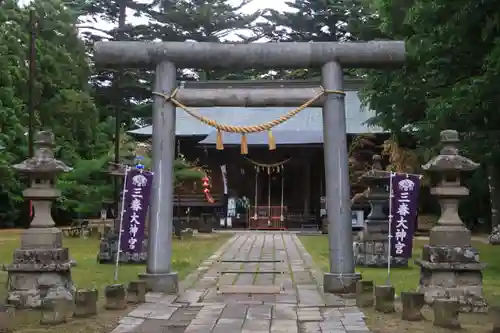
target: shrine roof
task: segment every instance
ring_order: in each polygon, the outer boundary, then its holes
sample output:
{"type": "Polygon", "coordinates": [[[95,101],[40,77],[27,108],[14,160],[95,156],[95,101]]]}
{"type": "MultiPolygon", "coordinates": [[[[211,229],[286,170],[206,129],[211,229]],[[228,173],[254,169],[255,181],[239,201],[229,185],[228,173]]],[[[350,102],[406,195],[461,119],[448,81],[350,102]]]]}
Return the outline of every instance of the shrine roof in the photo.
{"type": "MultiPolygon", "coordinates": [[[[277,126],[273,129],[278,145],[281,139],[294,142],[303,137],[305,141],[295,143],[322,143],[322,137],[323,125],[321,108],[307,108],[283,124],[277,126]]],[[[254,125],[274,120],[292,109],[288,107],[251,108],[236,107],[214,107],[198,109],[201,114],[222,124],[237,125],[254,125]]],[[[365,123],[375,115],[374,111],[368,109],[361,104],[357,90],[348,90],[345,97],[347,134],[384,133],[380,127],[369,126],[365,123]]],[[[180,109],[176,108],[176,136],[209,136],[200,143],[210,144],[210,134],[215,130],[211,127],[201,123],[180,109]]],[[[152,136],[152,125],[141,128],[127,132],[134,135],[152,136]]],[[[256,133],[248,136],[249,144],[259,144],[252,141],[261,142],[260,134],[256,133]]],[[[231,144],[233,135],[224,133],[224,143],[231,144]]],[[[239,143],[239,135],[234,135],[235,140],[239,143]]],[[[262,137],[268,137],[265,132],[262,137]]]]}

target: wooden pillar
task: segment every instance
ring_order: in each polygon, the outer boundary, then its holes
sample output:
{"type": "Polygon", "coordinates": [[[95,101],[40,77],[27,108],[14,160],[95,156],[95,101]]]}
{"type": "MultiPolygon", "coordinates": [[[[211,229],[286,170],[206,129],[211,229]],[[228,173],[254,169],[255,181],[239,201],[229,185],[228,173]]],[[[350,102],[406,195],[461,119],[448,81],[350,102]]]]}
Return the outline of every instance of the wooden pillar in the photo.
{"type": "Polygon", "coordinates": [[[310,161],[307,157],[305,160],[304,166],[304,170],[305,178],[303,183],[304,185],[304,215],[309,215],[310,213],[311,191],[311,165],[310,161]]]}

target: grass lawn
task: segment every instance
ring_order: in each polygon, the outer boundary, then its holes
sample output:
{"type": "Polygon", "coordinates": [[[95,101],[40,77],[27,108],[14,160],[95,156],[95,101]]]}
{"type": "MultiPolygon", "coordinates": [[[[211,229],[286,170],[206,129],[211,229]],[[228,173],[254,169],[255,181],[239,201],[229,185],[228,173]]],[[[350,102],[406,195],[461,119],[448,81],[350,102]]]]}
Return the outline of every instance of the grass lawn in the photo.
{"type": "MultiPolygon", "coordinates": [[[[369,309],[364,312],[368,316],[367,323],[374,333],[427,332],[440,333],[441,331],[431,326],[432,314],[427,308],[423,315],[429,320],[425,324],[419,323],[411,323],[402,321],[399,314],[389,315],[381,315],[369,309]]],[[[481,262],[486,263],[487,267],[483,272],[484,293],[490,304],[500,305],[500,246],[492,246],[479,242],[473,242],[473,246],[480,251],[481,262]]],[[[401,291],[414,291],[418,287],[420,270],[411,260],[408,268],[391,268],[391,282],[399,295],[401,291]]],[[[301,236],[300,239],[319,267],[324,271],[329,271],[328,244],[327,234],[320,236],[301,236]]],[[[485,332],[492,332],[489,324],[484,325],[489,321],[485,315],[461,315],[461,322],[467,331],[480,333],[485,332]]],[[[387,269],[381,268],[371,268],[357,267],[356,271],[362,274],[363,280],[372,280],[377,284],[385,284],[387,277],[387,269]]],[[[421,258],[422,248],[426,241],[414,240],[413,259],[421,258]]],[[[447,329],[441,332],[449,332],[447,329]]]]}
{"type": "MultiPolygon", "coordinates": [[[[71,257],[77,262],[77,266],[72,269],[72,276],[77,288],[97,288],[102,296],[105,285],[113,283],[114,265],[101,265],[95,262],[99,247],[99,240],[95,238],[84,239],[80,238],[71,238],[65,237],[64,246],[69,248],[71,257]]],[[[173,271],[178,272],[180,280],[197,267],[202,261],[208,257],[230,238],[230,234],[214,234],[196,235],[193,239],[183,240],[174,240],[172,258],[173,271]]],[[[69,332],[74,333],[106,333],[112,330],[120,317],[131,310],[113,312],[102,309],[96,318],[86,319],[75,319],[67,324],[57,326],[50,331],[57,333],[69,332]]],[[[39,314],[34,311],[24,311],[15,313],[16,332],[24,333],[47,332],[47,327],[38,326],[39,314]]],[[[12,259],[12,251],[20,245],[19,237],[20,231],[15,230],[1,230],[0,235],[0,263],[10,263],[12,259]]],[[[127,283],[138,278],[138,274],[145,271],[145,265],[121,265],[119,269],[119,283],[127,283]]],[[[7,272],[0,272],[2,280],[7,281],[7,272]]]]}

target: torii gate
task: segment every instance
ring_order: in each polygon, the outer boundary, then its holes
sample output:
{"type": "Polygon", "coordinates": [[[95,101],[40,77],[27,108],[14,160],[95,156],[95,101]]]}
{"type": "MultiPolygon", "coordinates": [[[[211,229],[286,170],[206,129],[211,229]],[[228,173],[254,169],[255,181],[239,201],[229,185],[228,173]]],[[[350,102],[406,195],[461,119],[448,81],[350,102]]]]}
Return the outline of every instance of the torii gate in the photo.
{"type": "Polygon", "coordinates": [[[175,294],[178,290],[178,275],[171,270],[172,225],[173,209],[173,166],[175,146],[175,108],[181,103],[188,106],[226,106],[243,107],[302,106],[313,100],[314,106],[323,106],[323,121],[326,191],[328,215],[329,258],[330,270],[324,276],[324,291],[331,293],[348,293],[353,291],[359,276],[355,271],[353,256],[348,160],[342,68],[380,68],[401,65],[405,59],[405,46],[403,41],[380,41],[347,43],[331,42],[293,42],[241,44],[193,42],[98,42],[95,46],[95,60],[98,65],[143,68],[157,67],[154,92],[164,94],[167,98],[156,94],[154,98],[153,115],[153,170],[155,174],[152,196],[148,254],[146,272],[140,276],[146,280],[149,290],[175,294]],[[294,69],[322,67],[322,88],[279,88],[197,89],[179,88],[176,78],[177,68],[222,69],[294,69]],[[168,98],[175,90],[175,100],[168,98]]]}

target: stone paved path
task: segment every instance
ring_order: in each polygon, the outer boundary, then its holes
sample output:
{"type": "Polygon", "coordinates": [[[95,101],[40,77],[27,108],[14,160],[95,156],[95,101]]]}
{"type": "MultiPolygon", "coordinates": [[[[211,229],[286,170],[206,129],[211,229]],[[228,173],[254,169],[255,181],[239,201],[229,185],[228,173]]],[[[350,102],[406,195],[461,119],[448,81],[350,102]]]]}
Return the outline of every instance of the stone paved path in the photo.
{"type": "Polygon", "coordinates": [[[199,267],[197,271],[189,275],[180,285],[180,296],[151,293],[147,294],[147,302],[129,313],[127,317],[122,318],[119,325],[112,333],[264,333],[270,332],[305,333],[353,333],[370,332],[363,321],[364,315],[354,304],[355,300],[322,293],[322,274],[314,265],[310,256],[306,251],[296,235],[284,232],[239,232],[199,267]],[[221,294],[216,291],[219,283],[221,290],[230,285],[234,288],[244,288],[250,285],[265,286],[279,285],[285,288],[280,294],[221,294]],[[274,260],[278,262],[227,263],[223,260],[243,261],[274,260]],[[233,273],[220,275],[219,271],[229,271],[262,272],[251,274],[233,273]],[[276,274],[262,273],[271,271],[284,271],[284,274],[276,274]]]}

